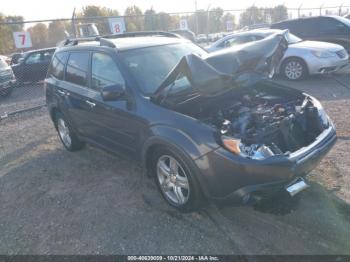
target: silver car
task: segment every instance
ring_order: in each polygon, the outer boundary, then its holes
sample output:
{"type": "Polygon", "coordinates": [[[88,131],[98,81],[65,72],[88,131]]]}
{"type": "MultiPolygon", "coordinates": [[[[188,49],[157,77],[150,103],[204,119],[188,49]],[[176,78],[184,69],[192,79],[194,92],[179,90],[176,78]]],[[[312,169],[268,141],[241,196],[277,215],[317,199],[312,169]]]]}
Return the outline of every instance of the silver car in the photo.
{"type": "MultiPolygon", "coordinates": [[[[349,62],[349,56],[345,49],[339,45],[326,42],[312,41],[304,41],[291,33],[287,33],[288,37],[289,46],[280,64],[277,69],[277,73],[284,75],[288,80],[299,80],[309,75],[322,74],[334,72],[346,66],[349,62]]],[[[281,31],[282,30],[270,29],[258,29],[229,35],[217,41],[206,48],[207,51],[212,52],[226,48],[260,40],[268,36],[281,31]]]]}

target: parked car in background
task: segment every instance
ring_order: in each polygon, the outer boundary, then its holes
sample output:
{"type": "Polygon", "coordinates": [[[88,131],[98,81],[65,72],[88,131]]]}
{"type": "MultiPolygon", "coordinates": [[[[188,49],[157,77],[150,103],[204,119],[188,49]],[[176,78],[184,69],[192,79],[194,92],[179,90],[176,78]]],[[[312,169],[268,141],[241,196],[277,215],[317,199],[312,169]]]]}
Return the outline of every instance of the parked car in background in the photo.
{"type": "MultiPolygon", "coordinates": [[[[288,43],[288,49],[285,54],[278,67],[277,66],[276,71],[290,80],[299,80],[309,75],[322,74],[334,72],[344,67],[349,64],[349,57],[347,51],[342,46],[335,44],[325,42],[313,41],[304,41],[291,33],[287,33],[288,43]]],[[[283,31],[276,29],[258,29],[230,35],[219,40],[206,48],[208,52],[212,52],[226,48],[236,46],[263,39],[271,35],[283,31]]]]}
{"type": "Polygon", "coordinates": [[[338,16],[320,16],[316,17],[308,17],[296,19],[288,20],[273,24],[271,26],[272,29],[287,29],[293,34],[305,40],[309,40],[322,41],[333,43],[341,45],[346,49],[349,54],[350,50],[350,20],[346,18],[338,16]]]}
{"type": "Polygon", "coordinates": [[[10,65],[11,59],[10,57],[4,55],[0,55],[0,58],[4,61],[9,65],[10,65]]]}
{"type": "Polygon", "coordinates": [[[17,80],[18,84],[21,84],[25,82],[37,82],[41,80],[44,80],[53,54],[56,48],[48,48],[44,49],[25,52],[19,60],[18,63],[13,65],[12,68],[17,80]]]}
{"type": "Polygon", "coordinates": [[[203,43],[208,42],[208,39],[206,35],[204,34],[199,34],[198,36],[197,34],[196,41],[198,43],[203,43]]]}
{"type": "Polygon", "coordinates": [[[91,143],[104,149],[140,161],[146,174],[153,178],[165,200],[171,205],[184,211],[198,208],[204,198],[217,201],[246,202],[253,195],[279,190],[284,190],[293,196],[308,187],[303,177],[314,168],[335,143],[336,135],[334,127],[318,100],[301,91],[283,86],[267,79],[287,48],[285,34],[276,34],[237,50],[227,50],[210,54],[190,41],[168,33],[135,32],[104,38],[90,39],[89,43],[76,39],[68,40],[56,50],[45,82],[47,105],[51,119],[65,148],[70,151],[78,151],[86,143],[91,143]]]}
{"type": "Polygon", "coordinates": [[[172,30],[169,32],[174,33],[175,33],[182,36],[183,37],[193,42],[195,42],[196,39],[195,34],[195,33],[189,30],[183,30],[180,29],[176,30],[172,30]]]}
{"type": "Polygon", "coordinates": [[[0,56],[0,96],[8,96],[12,91],[15,85],[16,81],[14,74],[10,66],[6,63],[4,59],[0,56]]]}

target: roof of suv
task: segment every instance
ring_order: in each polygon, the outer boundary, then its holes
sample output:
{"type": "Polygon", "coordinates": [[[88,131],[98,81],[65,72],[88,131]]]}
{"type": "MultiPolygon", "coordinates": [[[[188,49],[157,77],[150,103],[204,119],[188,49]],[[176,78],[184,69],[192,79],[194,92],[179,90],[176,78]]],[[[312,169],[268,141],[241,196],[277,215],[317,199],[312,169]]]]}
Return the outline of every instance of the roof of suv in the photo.
{"type": "Polygon", "coordinates": [[[320,15],[322,16],[317,16],[303,17],[291,19],[288,19],[274,23],[271,25],[276,25],[281,24],[287,22],[300,21],[311,20],[319,18],[329,18],[338,19],[339,16],[333,15],[320,15]]]}
{"type": "MultiPolygon", "coordinates": [[[[189,40],[182,38],[171,37],[157,36],[138,36],[136,37],[129,37],[117,38],[113,39],[113,38],[108,39],[108,41],[113,43],[116,47],[118,51],[122,51],[127,50],[141,48],[156,46],[172,44],[188,42],[190,42],[189,40]]],[[[96,41],[83,41],[77,46],[101,46],[100,42],[95,40],[96,41]]],[[[68,45],[66,46],[62,46],[61,48],[69,47],[73,47],[68,45]]]]}

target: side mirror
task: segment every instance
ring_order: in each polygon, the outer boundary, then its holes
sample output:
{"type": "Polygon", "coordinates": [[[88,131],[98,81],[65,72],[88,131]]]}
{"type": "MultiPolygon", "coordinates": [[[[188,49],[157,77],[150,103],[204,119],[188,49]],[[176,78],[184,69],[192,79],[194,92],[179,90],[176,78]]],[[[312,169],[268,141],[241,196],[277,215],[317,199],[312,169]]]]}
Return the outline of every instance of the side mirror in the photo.
{"type": "Polygon", "coordinates": [[[114,101],[119,99],[123,97],[125,93],[125,89],[124,85],[118,84],[114,84],[116,85],[111,85],[103,87],[101,91],[101,95],[103,100],[106,101],[114,101]]]}
{"type": "Polygon", "coordinates": [[[19,58],[17,62],[18,62],[18,64],[22,63],[24,60],[24,58],[19,58]]]}

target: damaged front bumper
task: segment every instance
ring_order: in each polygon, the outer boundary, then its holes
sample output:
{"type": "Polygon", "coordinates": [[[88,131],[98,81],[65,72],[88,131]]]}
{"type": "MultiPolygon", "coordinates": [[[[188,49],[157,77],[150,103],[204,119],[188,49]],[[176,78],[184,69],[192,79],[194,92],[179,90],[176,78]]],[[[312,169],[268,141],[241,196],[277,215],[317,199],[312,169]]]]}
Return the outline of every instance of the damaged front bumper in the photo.
{"type": "Polygon", "coordinates": [[[306,147],[304,147],[295,152],[290,154],[278,155],[262,160],[255,160],[244,158],[233,154],[221,147],[196,160],[196,163],[201,172],[201,177],[200,181],[204,192],[208,198],[213,200],[235,202],[239,201],[249,194],[277,189],[282,189],[295,183],[300,177],[304,177],[313,169],[314,169],[336,142],[336,132],[333,124],[331,122],[329,127],[320,134],[313,143],[306,147]]]}

